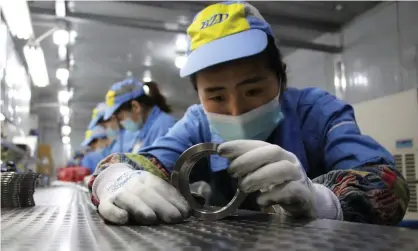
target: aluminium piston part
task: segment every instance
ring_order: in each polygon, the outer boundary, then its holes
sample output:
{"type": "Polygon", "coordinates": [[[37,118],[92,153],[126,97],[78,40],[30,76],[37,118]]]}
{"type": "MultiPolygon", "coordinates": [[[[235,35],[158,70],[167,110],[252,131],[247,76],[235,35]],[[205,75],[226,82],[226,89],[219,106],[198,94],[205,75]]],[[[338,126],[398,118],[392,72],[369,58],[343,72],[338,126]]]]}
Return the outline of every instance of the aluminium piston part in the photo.
{"type": "Polygon", "coordinates": [[[212,210],[208,210],[193,197],[190,190],[189,177],[192,170],[198,161],[203,158],[217,153],[218,144],[212,143],[201,143],[191,147],[181,154],[176,163],[171,175],[171,183],[181,194],[188,202],[192,210],[192,214],[196,219],[203,220],[218,220],[227,217],[235,212],[246,198],[246,194],[237,189],[237,190],[232,200],[224,207],[212,210]]]}

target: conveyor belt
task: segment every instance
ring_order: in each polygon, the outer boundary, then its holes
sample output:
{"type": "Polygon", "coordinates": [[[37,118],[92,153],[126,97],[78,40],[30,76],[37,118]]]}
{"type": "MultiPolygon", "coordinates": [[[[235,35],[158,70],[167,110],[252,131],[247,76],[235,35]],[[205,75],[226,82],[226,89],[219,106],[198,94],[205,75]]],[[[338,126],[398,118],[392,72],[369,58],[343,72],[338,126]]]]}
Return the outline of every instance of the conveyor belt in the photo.
{"type": "Polygon", "coordinates": [[[35,193],[36,207],[24,209],[3,209],[1,213],[1,250],[37,250],[41,251],[72,250],[104,251],[109,250],[229,250],[296,250],[300,251],[327,250],[399,250],[406,251],[418,250],[418,231],[400,228],[347,223],[325,220],[318,220],[307,222],[284,222],[279,217],[259,213],[243,212],[223,220],[214,222],[203,222],[191,220],[181,224],[154,226],[113,226],[104,224],[89,201],[87,194],[73,185],[68,185],[47,189],[37,189],[35,193]]]}

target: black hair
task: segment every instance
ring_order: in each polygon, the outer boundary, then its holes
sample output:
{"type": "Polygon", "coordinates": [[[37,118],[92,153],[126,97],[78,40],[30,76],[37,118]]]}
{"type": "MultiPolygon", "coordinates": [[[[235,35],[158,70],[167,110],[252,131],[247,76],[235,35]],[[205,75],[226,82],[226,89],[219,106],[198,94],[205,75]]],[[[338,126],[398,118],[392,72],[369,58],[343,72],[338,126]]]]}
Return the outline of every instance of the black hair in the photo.
{"type": "Polygon", "coordinates": [[[107,136],[103,136],[103,137],[93,139],[88,145],[90,146],[94,144],[100,139],[107,139],[107,136]]]}
{"type": "MultiPolygon", "coordinates": [[[[156,105],[157,106],[163,111],[167,113],[171,113],[172,112],[172,108],[168,105],[165,97],[161,94],[159,89],[157,83],[153,81],[149,82],[146,82],[142,85],[145,87],[146,85],[149,89],[149,93],[146,94],[138,97],[132,100],[135,100],[145,107],[150,108],[156,105]]],[[[129,100],[121,105],[115,113],[119,112],[121,110],[126,110],[130,111],[132,108],[131,100],[129,100]]]]}
{"type": "MultiPolygon", "coordinates": [[[[268,59],[268,65],[272,70],[276,71],[277,77],[279,81],[280,87],[280,94],[287,88],[287,72],[286,74],[287,67],[283,60],[282,54],[275,43],[274,37],[268,35],[268,43],[266,48],[261,52],[255,55],[250,56],[245,58],[251,58],[262,57],[268,59]]],[[[190,80],[193,85],[194,89],[197,90],[196,81],[196,74],[190,75],[190,80]]],[[[224,62],[217,65],[230,63],[231,61],[227,62],[224,62]]],[[[244,57],[240,59],[245,59],[244,57]]]]}

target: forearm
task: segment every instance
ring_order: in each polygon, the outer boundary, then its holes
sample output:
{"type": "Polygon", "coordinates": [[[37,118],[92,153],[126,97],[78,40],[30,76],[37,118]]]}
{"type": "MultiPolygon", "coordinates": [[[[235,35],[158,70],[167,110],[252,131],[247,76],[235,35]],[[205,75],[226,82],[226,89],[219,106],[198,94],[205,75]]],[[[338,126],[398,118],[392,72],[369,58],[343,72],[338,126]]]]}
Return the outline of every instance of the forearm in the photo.
{"type": "Polygon", "coordinates": [[[89,182],[88,186],[90,190],[91,194],[91,199],[93,203],[97,206],[100,201],[100,193],[112,182],[119,178],[122,174],[131,170],[144,170],[149,172],[167,181],[169,177],[168,173],[165,169],[155,158],[131,153],[121,154],[123,153],[117,153],[108,156],[99,163],[96,169],[89,182]],[[120,163],[126,164],[128,165],[115,165],[120,163]]]}
{"type": "Polygon", "coordinates": [[[403,178],[396,170],[386,165],[377,165],[347,170],[334,170],[313,180],[316,183],[322,184],[330,189],[336,195],[340,202],[343,213],[344,220],[349,221],[386,225],[394,225],[401,221],[406,211],[409,200],[409,192],[406,181],[403,178]]]}

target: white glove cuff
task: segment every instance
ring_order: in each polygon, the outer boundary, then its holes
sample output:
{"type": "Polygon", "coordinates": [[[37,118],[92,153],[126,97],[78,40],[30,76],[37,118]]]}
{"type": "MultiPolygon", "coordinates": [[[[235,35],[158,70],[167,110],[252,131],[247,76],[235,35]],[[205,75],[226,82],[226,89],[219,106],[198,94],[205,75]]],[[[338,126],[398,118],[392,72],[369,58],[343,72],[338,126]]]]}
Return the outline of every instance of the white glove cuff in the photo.
{"type": "Polygon", "coordinates": [[[328,188],[321,184],[313,183],[315,189],[316,197],[316,203],[315,207],[316,211],[316,217],[322,219],[343,220],[343,215],[341,207],[339,200],[335,194],[328,188]]]}
{"type": "Polygon", "coordinates": [[[95,179],[92,188],[92,195],[100,200],[103,198],[111,185],[122,175],[127,172],[134,170],[135,169],[131,166],[127,164],[123,163],[116,163],[118,164],[113,164],[108,167],[101,172],[95,179]]]}

